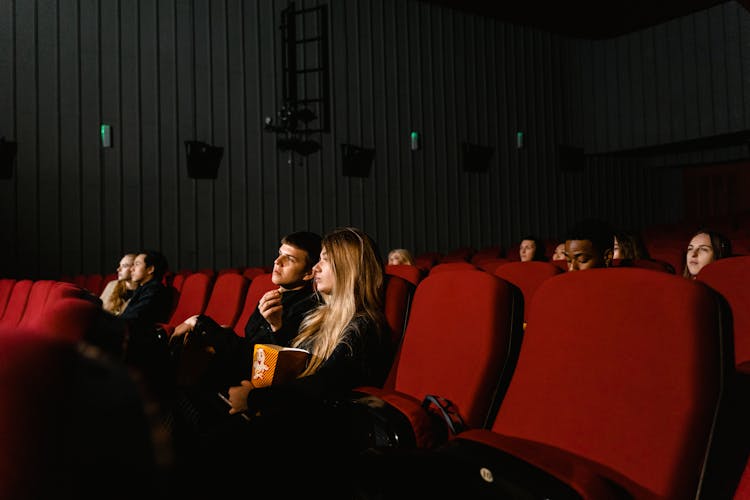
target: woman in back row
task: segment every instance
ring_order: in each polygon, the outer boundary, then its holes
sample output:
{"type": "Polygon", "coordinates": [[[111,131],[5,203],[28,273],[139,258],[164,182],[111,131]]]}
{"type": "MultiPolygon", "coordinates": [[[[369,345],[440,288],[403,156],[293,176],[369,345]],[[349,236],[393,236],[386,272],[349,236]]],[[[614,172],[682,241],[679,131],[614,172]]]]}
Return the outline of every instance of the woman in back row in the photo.
{"type": "Polygon", "coordinates": [[[100,297],[103,309],[118,317],[127,306],[138,284],[131,279],[131,270],[137,254],[132,253],[127,253],[121,259],[117,268],[117,278],[107,283],[100,297]]]}
{"type": "Polygon", "coordinates": [[[731,242],[726,236],[714,231],[701,229],[695,233],[691,239],[686,251],[685,263],[683,273],[683,277],[690,279],[695,279],[701,270],[707,265],[717,260],[728,257],[732,255],[731,242]]]}

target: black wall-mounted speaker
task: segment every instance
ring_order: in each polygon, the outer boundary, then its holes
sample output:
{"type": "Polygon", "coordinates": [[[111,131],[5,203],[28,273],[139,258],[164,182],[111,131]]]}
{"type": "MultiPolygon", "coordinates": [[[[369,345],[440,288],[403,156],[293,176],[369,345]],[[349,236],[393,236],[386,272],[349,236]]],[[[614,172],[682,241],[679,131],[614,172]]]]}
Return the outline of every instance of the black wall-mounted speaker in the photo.
{"type": "Polygon", "coordinates": [[[584,160],[584,148],[560,144],[558,146],[558,162],[560,171],[567,172],[579,172],[583,170],[585,161],[584,160]]]}
{"type": "Polygon", "coordinates": [[[224,148],[210,145],[199,141],[185,141],[186,148],[188,176],[191,178],[206,179],[216,179],[219,165],[223,155],[224,148]]]}
{"type": "Polygon", "coordinates": [[[485,146],[463,142],[461,147],[462,159],[462,167],[464,171],[473,172],[483,172],[488,170],[490,165],[490,161],[494,153],[494,147],[485,146]]]}
{"type": "Polygon", "coordinates": [[[344,176],[362,177],[368,177],[370,172],[375,153],[374,149],[364,148],[348,144],[342,144],[341,149],[342,153],[343,173],[344,176]]]}
{"type": "Polygon", "coordinates": [[[6,141],[4,137],[0,137],[0,179],[9,179],[12,177],[14,161],[17,149],[17,143],[12,141],[6,141]]]}

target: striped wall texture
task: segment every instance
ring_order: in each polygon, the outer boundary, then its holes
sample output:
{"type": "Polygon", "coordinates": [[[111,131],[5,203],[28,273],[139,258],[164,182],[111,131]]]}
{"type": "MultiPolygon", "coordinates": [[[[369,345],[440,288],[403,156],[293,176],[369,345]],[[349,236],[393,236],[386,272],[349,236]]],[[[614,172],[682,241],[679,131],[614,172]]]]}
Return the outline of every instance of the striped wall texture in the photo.
{"type": "MultiPolygon", "coordinates": [[[[313,135],[323,149],[306,157],[277,151],[275,134],[263,130],[263,118],[276,115],[282,102],[280,14],[287,2],[265,0],[0,0],[0,135],[19,143],[14,176],[0,182],[0,275],[39,277],[111,271],[124,250],[160,248],[174,269],[271,264],[281,235],[303,228],[323,233],[339,225],[360,226],[377,240],[384,255],[390,247],[407,247],[415,251],[448,251],[459,246],[511,245],[527,232],[554,239],[578,218],[596,215],[629,228],[679,220],[683,215],[680,165],[747,157],[746,148],[694,153],[688,158],[625,158],[593,155],[748,128],[750,31],[747,12],[733,2],[625,37],[600,41],[575,40],[414,1],[342,0],[297,2],[297,6],[329,5],[331,131],[313,135]],[[184,141],[198,140],[225,147],[217,180],[188,178],[184,141]],[[345,143],[376,149],[372,171],[367,179],[342,176],[341,145],[345,143]],[[460,145],[464,141],[496,148],[487,172],[464,172],[461,167],[460,145]],[[556,153],[558,143],[584,147],[588,156],[581,172],[560,172],[556,153]],[[113,148],[100,148],[99,125],[112,125],[113,148]],[[421,133],[422,149],[409,149],[410,131],[421,133]],[[524,148],[516,149],[516,132],[524,132],[524,148]]],[[[314,64],[313,56],[302,51],[301,59],[314,64]]]]}

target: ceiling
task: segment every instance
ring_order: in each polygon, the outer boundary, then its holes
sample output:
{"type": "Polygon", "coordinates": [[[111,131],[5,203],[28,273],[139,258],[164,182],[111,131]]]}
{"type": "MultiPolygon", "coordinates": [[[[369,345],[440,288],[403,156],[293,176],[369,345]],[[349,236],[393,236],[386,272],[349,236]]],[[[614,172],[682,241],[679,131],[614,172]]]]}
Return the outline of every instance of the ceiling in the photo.
{"type": "MultiPolygon", "coordinates": [[[[514,24],[530,26],[550,32],[577,38],[598,39],[610,38],[642,29],[721,4],[728,0],[629,0],[616,2],[597,0],[518,0],[514,2],[494,0],[426,0],[427,2],[496,19],[514,24]]],[[[740,4],[750,9],[750,0],[739,0],[740,4]]]]}

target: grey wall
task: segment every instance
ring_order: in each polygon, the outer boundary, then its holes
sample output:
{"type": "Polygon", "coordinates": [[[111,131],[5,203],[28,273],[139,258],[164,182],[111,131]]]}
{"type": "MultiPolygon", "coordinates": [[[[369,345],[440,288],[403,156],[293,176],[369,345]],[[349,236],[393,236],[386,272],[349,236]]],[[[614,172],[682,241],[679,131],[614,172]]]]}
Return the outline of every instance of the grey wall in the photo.
{"type": "MultiPolygon", "coordinates": [[[[641,41],[669,27],[605,42],[577,41],[412,1],[380,0],[330,0],[331,132],[317,135],[323,150],[306,158],[277,152],[275,135],[262,131],[262,117],[273,116],[281,105],[279,15],[286,2],[267,0],[0,0],[0,134],[19,143],[14,178],[0,181],[0,222],[4,228],[0,253],[0,275],[43,276],[112,270],[121,252],[146,246],[163,250],[173,269],[270,264],[282,234],[303,228],[321,232],[349,223],[363,228],[378,240],[382,250],[401,245],[416,251],[447,251],[460,246],[511,245],[526,232],[555,238],[575,219],[594,214],[633,228],[681,216],[677,169],[648,168],[643,161],[589,157],[583,172],[560,173],[555,152],[558,143],[576,144],[594,152],[670,137],[634,134],[637,127],[654,127],[652,113],[673,123],[682,121],[675,108],[651,110],[663,100],[697,100],[700,115],[714,111],[716,96],[693,83],[691,98],[660,82],[654,95],[646,68],[658,65],[641,41]],[[226,148],[217,180],[188,179],[183,142],[194,138],[226,148]],[[366,179],[341,176],[341,143],[350,143],[377,149],[372,173],[366,179]],[[461,171],[459,149],[462,141],[495,146],[496,152],[487,173],[461,171]],[[641,63],[641,85],[629,90],[618,87],[618,71],[596,61],[611,61],[624,45],[631,72],[641,63]],[[113,126],[114,148],[99,148],[99,123],[113,126]],[[409,150],[409,131],[420,131],[424,147],[416,153],[409,150]],[[525,148],[515,149],[516,131],[525,132],[525,148]],[[638,112],[638,91],[646,104],[638,112]]],[[[739,51],[747,32],[745,14],[727,6],[721,16],[735,15],[738,25],[708,42],[707,47],[739,51]]],[[[728,69],[724,82],[744,96],[746,84],[735,80],[749,73],[728,69]]],[[[727,58],[711,53],[696,62],[698,68],[727,58]]],[[[746,127],[744,115],[730,126],[746,127]]],[[[704,79],[704,69],[686,77],[704,79]]],[[[684,133],[707,133],[693,126],[684,133]]]]}

